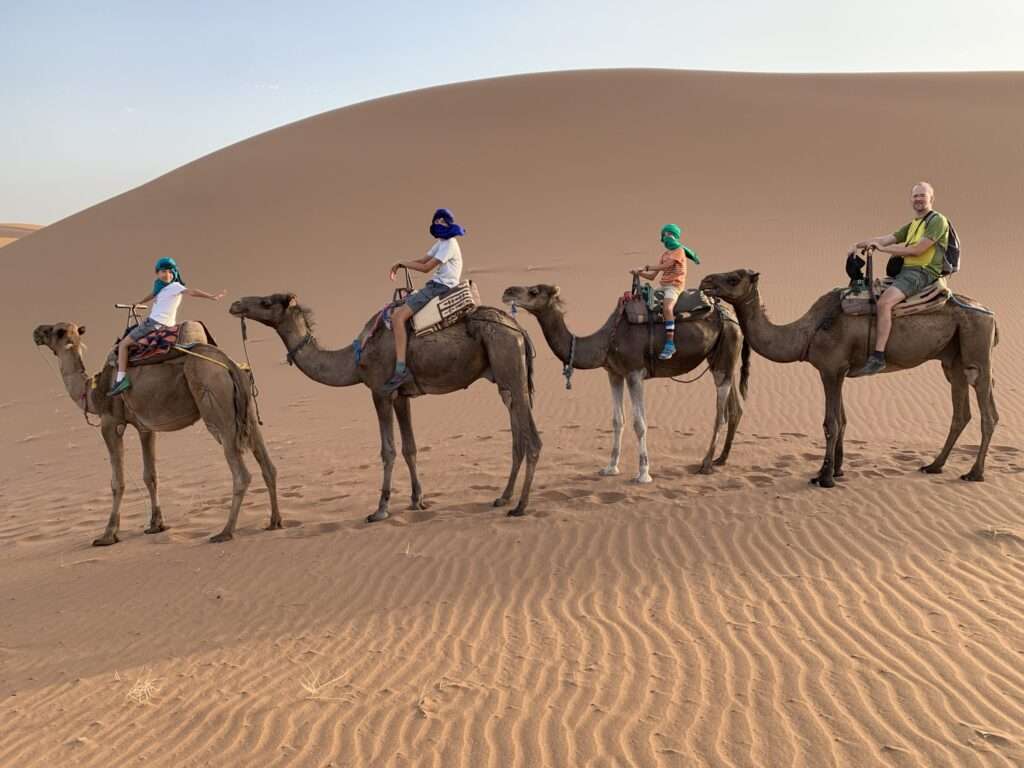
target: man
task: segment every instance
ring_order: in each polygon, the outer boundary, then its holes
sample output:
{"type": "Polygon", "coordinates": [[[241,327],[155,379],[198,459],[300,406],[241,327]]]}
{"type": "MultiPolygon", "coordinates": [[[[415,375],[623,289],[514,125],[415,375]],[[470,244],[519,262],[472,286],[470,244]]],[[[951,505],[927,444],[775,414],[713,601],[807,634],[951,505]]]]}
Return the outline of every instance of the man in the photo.
{"type": "Polygon", "coordinates": [[[912,187],[912,203],[914,219],[890,235],[880,236],[859,242],[853,247],[857,249],[874,246],[877,251],[904,258],[903,267],[889,288],[884,291],[877,303],[877,321],[875,350],[861,369],[849,376],[865,376],[880,373],[886,368],[885,349],[891,331],[893,307],[906,298],[921,292],[941,276],[949,235],[949,223],[943,215],[933,210],[934,188],[923,180],[912,187]]]}
{"type": "Polygon", "coordinates": [[[456,238],[465,234],[465,229],[454,222],[453,214],[448,209],[443,208],[435,211],[429,233],[437,239],[423,258],[405,262],[398,262],[391,267],[389,275],[391,280],[395,280],[398,269],[405,268],[424,273],[435,273],[422,289],[409,295],[404,304],[393,311],[391,320],[395,343],[396,365],[394,374],[384,385],[384,392],[394,392],[411,377],[406,364],[408,334],[406,322],[432,299],[459,285],[462,269],[462,259],[461,250],[456,238]]]}

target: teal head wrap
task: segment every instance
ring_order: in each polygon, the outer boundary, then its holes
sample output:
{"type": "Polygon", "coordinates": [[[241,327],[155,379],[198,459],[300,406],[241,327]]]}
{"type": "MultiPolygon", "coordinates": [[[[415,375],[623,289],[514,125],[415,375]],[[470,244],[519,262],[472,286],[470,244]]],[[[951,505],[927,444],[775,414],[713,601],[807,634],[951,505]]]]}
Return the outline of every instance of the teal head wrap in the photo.
{"type": "Polygon", "coordinates": [[[661,231],[661,242],[667,250],[674,250],[682,248],[687,258],[695,263],[700,264],[699,258],[695,252],[681,243],[681,230],[679,226],[674,224],[666,224],[661,231]]]}
{"type": "MultiPolygon", "coordinates": [[[[168,270],[172,271],[173,275],[173,281],[185,285],[181,277],[177,263],[173,258],[167,257],[163,257],[156,262],[155,271],[168,270]]],[[[168,284],[159,279],[155,279],[152,293],[155,297],[168,284]]]]}

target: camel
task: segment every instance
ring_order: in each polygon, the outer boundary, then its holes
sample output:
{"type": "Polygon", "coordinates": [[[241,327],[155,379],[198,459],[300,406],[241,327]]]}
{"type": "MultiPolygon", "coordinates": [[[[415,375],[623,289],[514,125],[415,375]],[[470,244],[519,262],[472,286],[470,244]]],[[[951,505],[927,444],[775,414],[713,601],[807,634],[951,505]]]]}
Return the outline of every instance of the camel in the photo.
{"type": "Polygon", "coordinates": [[[506,487],[492,506],[505,506],[510,502],[522,460],[526,460],[525,478],[519,502],[507,515],[525,515],[542,442],[532,416],[532,347],[529,338],[513,319],[498,309],[480,306],[462,322],[428,335],[410,338],[407,359],[414,378],[392,394],[381,390],[395,368],[394,335],[384,330],[377,315],[367,321],[356,343],[335,351],[321,348],[313,333],[314,322],[311,310],[299,303],[294,293],[281,293],[263,297],[249,296],[232,303],[230,314],[258,322],[275,330],[286,347],[288,363],[296,365],[309,378],[329,386],[345,387],[362,384],[370,389],[379,424],[383,480],[377,510],[366,518],[369,523],[389,518],[392,473],[396,455],[393,416],[397,416],[402,442],[402,451],[412,483],[410,510],[426,509],[416,467],[417,450],[412,423],[410,398],[425,394],[445,394],[465,388],[482,377],[496,384],[510,415],[513,443],[512,468],[506,487]]]}
{"type": "MultiPolygon", "coordinates": [[[[850,316],[841,312],[841,291],[835,290],[821,296],[799,320],[781,326],[770,323],[758,293],[759,272],[742,269],[704,277],[701,289],[734,305],[745,336],[758,354],[776,362],[808,361],[819,371],[826,399],[824,429],[826,448],[822,467],[810,482],[825,488],[834,487],[834,479],[843,475],[843,440],[847,422],[841,390],[849,371],[859,369],[867,359],[872,338],[870,315],[850,316]]],[[[995,317],[966,297],[954,296],[955,300],[932,312],[896,318],[887,348],[885,373],[912,368],[930,360],[939,360],[952,391],[953,416],[946,442],[934,461],[920,469],[927,474],[940,474],[957,439],[970,420],[969,387],[974,387],[982,419],[982,438],[974,465],[961,479],[983,482],[986,455],[998,418],[993,393],[991,355],[998,338],[995,317]]]]}
{"type": "Polygon", "coordinates": [[[180,431],[201,419],[222,447],[233,477],[233,493],[229,517],[223,530],[210,539],[214,542],[230,541],[251,476],[241,456],[245,447],[251,450],[260,466],[270,495],[271,513],[268,531],[282,528],[276,489],[276,470],[270,458],[250,404],[250,389],[241,369],[217,347],[204,344],[192,345],[191,350],[204,358],[184,354],[165,361],[131,368],[132,388],[113,398],[107,396],[115,370],[108,363],[97,376],[87,375],[84,362],[85,345],[81,342],[86,327],[65,322],[39,326],[32,332],[35,344],[48,347],[57,358],[67,393],[87,417],[91,414],[100,416],[100,431],[108,449],[112,471],[112,510],[103,536],[93,541],[93,546],[107,546],[119,542],[120,508],[125,489],[123,432],[128,424],[136,428],[140,438],[144,467],[143,478],[151,500],[151,517],[145,533],[154,534],[166,530],[158,497],[155,445],[157,432],[180,431]]]}
{"type": "Polygon", "coordinates": [[[653,343],[646,325],[628,323],[620,305],[599,330],[588,336],[577,338],[566,326],[559,286],[536,285],[528,287],[514,286],[505,289],[503,301],[528,311],[536,317],[550,348],[561,361],[572,369],[605,369],[611,386],[613,439],[609,464],[598,472],[603,476],[617,475],[623,427],[624,386],[628,385],[633,411],[633,423],[639,446],[639,469],[632,482],[652,483],[646,439],[647,426],[644,401],[644,378],[674,377],[692,370],[706,359],[713,375],[717,393],[717,407],[711,443],[698,471],[702,474],[711,474],[714,467],[726,464],[742,413],[741,395],[746,396],[749,374],[749,350],[737,324],[724,319],[720,312],[714,311],[696,319],[678,322],[675,335],[678,352],[668,361],[659,360],[651,350],[660,350],[664,342],[664,326],[658,323],[653,343]],[[721,454],[713,458],[720,429],[728,421],[728,428],[721,454]],[[735,373],[743,351],[738,395],[735,373]]]}

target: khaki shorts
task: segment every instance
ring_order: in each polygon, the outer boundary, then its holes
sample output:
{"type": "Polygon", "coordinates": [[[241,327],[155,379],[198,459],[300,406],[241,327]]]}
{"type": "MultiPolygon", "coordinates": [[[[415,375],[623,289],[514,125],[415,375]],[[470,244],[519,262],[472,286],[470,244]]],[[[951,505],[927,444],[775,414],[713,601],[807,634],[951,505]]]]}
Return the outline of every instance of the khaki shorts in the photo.
{"type": "Polygon", "coordinates": [[[677,301],[684,289],[677,286],[667,285],[662,285],[659,289],[663,294],[664,300],[677,301]]]}
{"type": "Polygon", "coordinates": [[[908,297],[918,294],[938,279],[930,270],[919,267],[904,267],[893,280],[892,287],[896,288],[908,297]]]}

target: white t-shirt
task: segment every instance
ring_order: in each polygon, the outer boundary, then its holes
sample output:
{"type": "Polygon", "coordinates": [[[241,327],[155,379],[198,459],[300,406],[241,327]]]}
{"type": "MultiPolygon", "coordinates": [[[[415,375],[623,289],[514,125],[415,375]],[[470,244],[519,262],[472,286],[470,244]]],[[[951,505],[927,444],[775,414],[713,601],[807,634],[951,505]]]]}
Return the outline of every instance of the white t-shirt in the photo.
{"type": "Polygon", "coordinates": [[[461,250],[456,238],[438,239],[432,247],[428,250],[427,255],[441,263],[430,280],[444,285],[451,288],[458,286],[461,278],[462,266],[462,259],[461,250]]]}
{"type": "Polygon", "coordinates": [[[182,295],[187,288],[179,282],[173,282],[168,284],[156,295],[149,317],[156,322],[166,326],[175,325],[177,312],[182,300],[182,295]]]}

